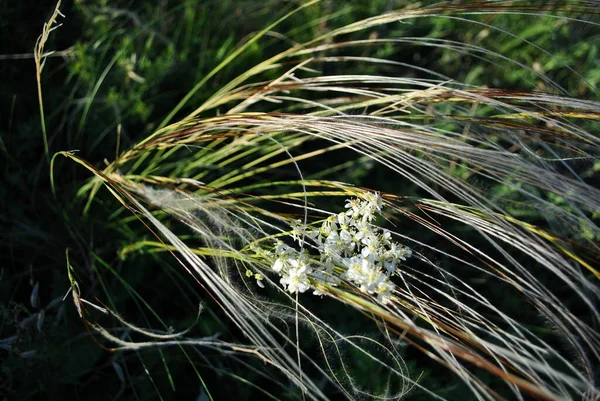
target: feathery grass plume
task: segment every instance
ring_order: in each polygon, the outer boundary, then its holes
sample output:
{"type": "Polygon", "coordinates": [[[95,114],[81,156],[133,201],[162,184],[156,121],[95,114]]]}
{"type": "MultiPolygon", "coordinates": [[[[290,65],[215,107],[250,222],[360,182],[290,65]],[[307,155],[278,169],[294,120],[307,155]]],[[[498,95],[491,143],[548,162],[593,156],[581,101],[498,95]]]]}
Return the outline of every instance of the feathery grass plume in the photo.
{"type": "Polygon", "coordinates": [[[475,399],[594,399],[600,396],[597,367],[600,360],[598,262],[600,190],[591,183],[599,162],[600,139],[594,132],[600,111],[598,88],[530,40],[501,28],[503,15],[599,27],[593,2],[555,2],[532,6],[510,1],[456,3],[392,11],[328,31],[306,43],[296,44],[229,81],[183,120],[165,126],[127,150],[100,172],[73,154],[61,153],[91,169],[97,177],[84,188],[93,200],[102,183],[155,233],[159,241],[131,245],[169,251],[215,300],[248,341],[247,347],[271,368],[283,372],[308,399],[329,399],[322,378],[349,397],[399,397],[414,387],[440,399],[444,396],[422,386],[417,374],[408,373],[396,344],[407,344],[448,369],[468,387],[475,399]],[[430,18],[442,18],[456,24],[475,24],[497,39],[524,46],[567,71],[591,94],[588,99],[576,98],[554,78],[482,44],[401,35],[403,24],[415,24],[430,18]],[[377,50],[386,47],[397,49],[424,47],[488,63],[489,71],[509,69],[521,80],[519,89],[467,84],[440,72],[377,57],[377,50]],[[324,316],[318,305],[337,301],[370,318],[382,336],[364,337],[342,332],[334,316],[324,316]],[[359,386],[345,356],[358,351],[387,374],[383,395],[359,386]],[[367,158],[384,180],[348,182],[353,176],[343,172],[367,158]],[[302,345],[309,331],[324,352],[321,362],[302,345]],[[370,341],[390,352],[383,358],[365,344],[370,341]],[[389,36],[379,38],[368,33],[387,25],[389,36]],[[344,72],[328,75],[329,64],[344,72]],[[323,298],[302,293],[310,288],[323,298]],[[291,318],[296,330],[284,329],[291,318]],[[358,211],[363,202],[370,210],[358,211]]]}

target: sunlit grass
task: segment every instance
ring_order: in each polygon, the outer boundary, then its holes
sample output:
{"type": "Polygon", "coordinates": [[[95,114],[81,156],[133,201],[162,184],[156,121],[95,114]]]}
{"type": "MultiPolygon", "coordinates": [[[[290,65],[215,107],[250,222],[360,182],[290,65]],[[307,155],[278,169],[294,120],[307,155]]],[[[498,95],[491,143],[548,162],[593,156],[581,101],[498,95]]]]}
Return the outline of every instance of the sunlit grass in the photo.
{"type": "MultiPolygon", "coordinates": [[[[73,299],[92,336],[115,351],[134,352],[158,395],[160,376],[147,370],[144,353],[155,349],[170,389],[176,390],[176,378],[171,372],[167,349],[179,346],[202,386],[202,393],[212,400],[211,387],[196,367],[228,375],[271,398],[317,399],[374,397],[392,399],[413,394],[453,399],[434,383],[449,380],[466,388],[460,394],[476,399],[592,399],[600,394],[596,381],[600,344],[597,327],[600,192],[595,184],[600,141],[594,130],[599,116],[594,73],[579,72],[536,43],[533,33],[507,32],[504,17],[541,24],[564,21],[583,28],[598,27],[589,2],[563,2],[546,9],[514,2],[471,2],[399,9],[339,26],[333,23],[346,12],[330,10],[336,18],[321,17],[317,36],[304,41],[285,40],[287,48],[240,72],[232,67],[267,37],[282,38],[274,31],[285,22],[322,5],[317,1],[302,4],[238,45],[197,82],[186,82],[187,94],[169,110],[161,110],[152,131],[119,148],[113,161],[89,162],[86,154],[66,150],[55,154],[51,164],[51,188],[57,198],[60,193],[60,176],[55,170],[64,157],[90,172],[93,178],[79,186],[80,211],[89,216],[94,206],[114,196],[106,223],[123,237],[117,260],[110,261],[90,251],[91,280],[68,261],[68,273],[73,299]],[[334,283],[311,276],[307,293],[287,294],[274,267],[276,241],[304,250],[315,270],[324,264],[317,242],[304,236],[294,242],[294,223],[318,229],[325,219],[343,211],[344,200],[364,196],[366,191],[382,194],[383,210],[374,224],[387,228],[395,241],[410,248],[413,256],[400,264],[390,279],[395,286],[386,302],[344,277],[345,267],[335,262],[330,273],[341,281],[334,283]],[[161,283],[142,279],[135,290],[119,267],[127,257],[163,262],[169,254],[176,267],[172,280],[182,290],[169,292],[170,299],[198,291],[221,329],[199,338],[186,324],[174,334],[142,293],[161,293],[161,283]],[[481,34],[470,41],[445,38],[439,31],[417,37],[410,29],[432,20],[439,29],[470,29],[481,34]],[[424,48],[442,58],[426,66],[398,55],[424,48]],[[443,62],[456,59],[475,66],[471,74],[442,69],[443,62]],[[545,73],[542,66],[555,72],[560,64],[576,85],[545,73]],[[246,373],[213,363],[203,354],[212,352],[246,373]],[[426,377],[436,363],[447,371],[438,378],[426,377]],[[133,307],[117,306],[124,293],[133,300],[133,307]],[[96,281],[103,291],[88,291],[82,283],[96,281]],[[273,384],[265,389],[243,375],[273,384]],[[497,88],[495,73],[509,77],[497,88]],[[413,361],[409,350],[418,350],[422,356],[413,361]],[[346,319],[363,322],[362,328],[351,325],[346,319]],[[353,365],[370,366],[370,374],[353,365]],[[140,221],[150,235],[138,230],[140,221]],[[218,88],[208,85],[218,77],[218,88]]],[[[81,133],[102,83],[124,55],[125,49],[105,65],[82,110],[78,126],[81,133]]],[[[112,366],[124,386],[130,379],[116,359],[112,366]]],[[[189,327],[202,324],[206,310],[189,327]]]]}

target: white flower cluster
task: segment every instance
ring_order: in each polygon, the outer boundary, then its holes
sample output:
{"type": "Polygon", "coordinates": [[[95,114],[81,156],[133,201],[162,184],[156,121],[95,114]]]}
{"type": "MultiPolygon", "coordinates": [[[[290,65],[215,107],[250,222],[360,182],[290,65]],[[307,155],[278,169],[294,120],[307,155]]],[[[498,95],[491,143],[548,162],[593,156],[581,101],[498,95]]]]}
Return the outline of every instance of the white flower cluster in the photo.
{"type": "MultiPolygon", "coordinates": [[[[391,241],[391,235],[388,231],[382,230],[372,224],[377,214],[381,212],[382,200],[379,194],[366,192],[362,199],[356,198],[347,200],[346,211],[328,217],[318,230],[302,226],[298,220],[292,223],[292,237],[301,244],[306,237],[313,240],[320,255],[320,262],[316,263],[304,250],[299,251],[278,241],[275,246],[276,261],[271,268],[281,276],[280,282],[290,293],[303,292],[311,288],[311,280],[334,285],[339,284],[342,278],[355,284],[364,292],[377,295],[379,301],[385,303],[389,300],[394,286],[390,279],[391,275],[395,273],[399,261],[404,261],[413,254],[410,249],[391,241]],[[342,272],[340,276],[336,275],[335,271],[342,272]]],[[[321,294],[317,289],[314,294],[321,294]]]]}

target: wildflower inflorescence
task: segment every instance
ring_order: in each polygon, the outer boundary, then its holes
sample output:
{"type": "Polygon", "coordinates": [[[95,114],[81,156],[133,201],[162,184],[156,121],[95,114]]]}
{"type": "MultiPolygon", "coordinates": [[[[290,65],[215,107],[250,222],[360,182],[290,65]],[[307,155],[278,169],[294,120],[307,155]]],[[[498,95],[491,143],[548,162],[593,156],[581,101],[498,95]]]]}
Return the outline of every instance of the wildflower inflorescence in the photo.
{"type": "Polygon", "coordinates": [[[390,299],[394,286],[390,278],[395,272],[400,261],[404,261],[413,254],[410,249],[392,241],[390,232],[373,225],[373,221],[382,209],[382,199],[379,194],[367,192],[360,197],[346,200],[346,210],[338,214],[331,215],[317,229],[301,224],[300,220],[292,221],[291,237],[303,247],[300,251],[279,241],[275,244],[274,251],[276,258],[271,269],[280,275],[280,282],[289,293],[302,293],[313,287],[316,296],[322,293],[314,284],[338,285],[343,280],[353,283],[362,291],[371,295],[376,294],[379,301],[385,304],[390,299]],[[304,242],[309,239],[319,253],[319,258],[311,256],[304,248],[304,242]]]}

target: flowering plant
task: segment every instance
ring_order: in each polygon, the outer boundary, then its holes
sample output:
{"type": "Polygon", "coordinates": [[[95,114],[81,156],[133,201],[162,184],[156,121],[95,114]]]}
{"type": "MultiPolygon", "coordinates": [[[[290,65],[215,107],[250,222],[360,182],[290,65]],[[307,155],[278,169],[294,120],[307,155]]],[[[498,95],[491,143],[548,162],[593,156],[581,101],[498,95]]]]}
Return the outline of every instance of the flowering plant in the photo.
{"type": "MultiPolygon", "coordinates": [[[[372,223],[381,212],[383,203],[381,196],[377,193],[365,192],[361,198],[348,199],[345,206],[347,210],[330,216],[323,222],[320,228],[316,229],[304,225],[298,220],[292,222],[292,236],[301,246],[300,252],[278,240],[273,250],[277,257],[271,268],[281,276],[280,283],[291,293],[302,293],[315,286],[310,282],[337,285],[343,280],[355,284],[363,293],[377,294],[377,299],[384,304],[388,302],[394,289],[394,285],[390,278],[396,272],[399,263],[412,255],[412,251],[408,248],[392,241],[390,232],[379,228],[372,223]],[[304,248],[304,244],[307,237],[312,240],[320,257],[318,263],[311,258],[304,248]]],[[[322,291],[316,287],[313,294],[321,295],[322,291]]]]}

